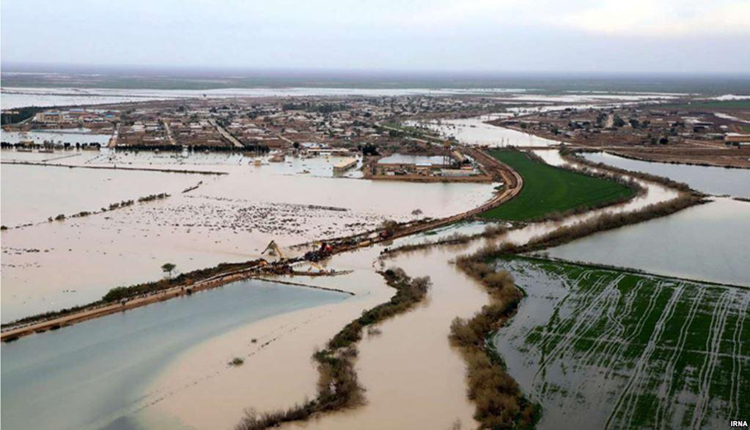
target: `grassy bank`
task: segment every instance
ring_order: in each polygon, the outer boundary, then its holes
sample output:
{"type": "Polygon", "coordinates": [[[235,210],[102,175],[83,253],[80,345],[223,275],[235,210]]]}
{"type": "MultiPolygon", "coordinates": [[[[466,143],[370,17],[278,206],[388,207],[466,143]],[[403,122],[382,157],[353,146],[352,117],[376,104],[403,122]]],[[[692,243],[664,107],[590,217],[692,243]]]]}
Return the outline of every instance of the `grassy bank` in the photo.
{"type": "Polygon", "coordinates": [[[555,215],[587,210],[627,200],[636,194],[636,190],[618,182],[603,178],[590,176],[555,167],[534,159],[519,151],[503,150],[494,150],[489,152],[494,157],[514,169],[523,177],[524,185],[519,195],[512,200],[498,207],[484,213],[480,216],[487,219],[502,219],[512,221],[527,221],[543,219],[555,215]]]}
{"type": "Polygon", "coordinates": [[[248,409],[245,417],[236,425],[235,430],[258,430],[276,427],[284,423],[307,420],[314,415],[360,406],[364,401],[364,388],[359,384],[354,365],[357,354],[356,344],[361,339],[364,329],[396,315],[407,311],[425,298],[431,284],[429,278],[410,278],[402,269],[389,269],[382,273],[388,285],[396,289],[396,293],[389,301],[364,312],[361,316],[347,325],[330,340],[324,348],[315,352],[313,358],[317,365],[319,373],[316,398],[285,410],[261,413],[248,409]]]}

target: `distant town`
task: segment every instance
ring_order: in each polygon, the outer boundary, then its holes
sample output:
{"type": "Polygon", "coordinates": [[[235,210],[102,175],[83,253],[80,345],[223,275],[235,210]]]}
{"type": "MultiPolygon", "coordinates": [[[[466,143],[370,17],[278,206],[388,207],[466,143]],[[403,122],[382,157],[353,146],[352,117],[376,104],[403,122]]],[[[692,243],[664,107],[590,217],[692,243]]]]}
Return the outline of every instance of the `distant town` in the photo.
{"type": "Polygon", "coordinates": [[[300,153],[314,155],[319,152],[369,156],[386,156],[395,153],[443,157],[440,161],[416,160],[420,166],[386,162],[384,167],[365,169],[369,176],[438,177],[454,178],[472,176],[479,180],[485,177],[467,158],[450,146],[457,143],[448,126],[441,131],[441,121],[496,113],[487,123],[528,133],[566,145],[606,149],[620,155],[657,161],[670,161],[736,167],[750,167],[750,121],[733,115],[740,102],[695,100],[691,98],[657,102],[622,102],[596,106],[566,103],[527,106],[488,96],[421,96],[349,97],[319,97],[223,99],[191,99],[49,109],[29,108],[3,111],[3,130],[18,132],[16,141],[2,141],[3,148],[35,149],[108,148],[117,150],[241,152],[258,154],[275,153],[274,161],[282,161],[285,154],[300,153]],[[24,139],[32,131],[76,131],[63,138],[24,139]],[[102,137],[96,142],[82,142],[76,139],[81,130],[102,137]],[[441,172],[433,171],[432,164],[439,165],[441,172]]]}

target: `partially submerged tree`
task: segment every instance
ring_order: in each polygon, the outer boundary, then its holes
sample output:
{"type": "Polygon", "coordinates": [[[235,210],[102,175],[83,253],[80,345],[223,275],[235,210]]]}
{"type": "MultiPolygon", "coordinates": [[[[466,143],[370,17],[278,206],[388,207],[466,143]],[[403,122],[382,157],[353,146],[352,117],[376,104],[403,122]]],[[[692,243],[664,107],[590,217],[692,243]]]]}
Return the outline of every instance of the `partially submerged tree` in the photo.
{"type": "Polygon", "coordinates": [[[176,265],[172,263],[165,263],[165,264],[161,266],[162,271],[166,274],[171,278],[172,276],[172,272],[176,269],[176,265]]]}

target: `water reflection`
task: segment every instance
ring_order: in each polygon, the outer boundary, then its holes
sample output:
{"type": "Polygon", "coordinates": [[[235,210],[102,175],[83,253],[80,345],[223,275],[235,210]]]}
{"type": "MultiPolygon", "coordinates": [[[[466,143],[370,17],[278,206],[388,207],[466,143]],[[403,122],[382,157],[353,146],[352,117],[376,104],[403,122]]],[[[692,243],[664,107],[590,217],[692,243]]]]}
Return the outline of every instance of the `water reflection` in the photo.
{"type": "MultiPolygon", "coordinates": [[[[76,325],[59,331],[31,336],[2,346],[2,417],[3,429],[97,429],[133,412],[154,399],[154,394],[143,391],[151,379],[174,358],[189,348],[232,329],[268,317],[296,310],[344,300],[349,296],[339,293],[278,285],[260,281],[243,281],[222,288],[160,303],[76,325]]],[[[121,428],[129,420],[121,419],[110,428],[121,428]]]]}
{"type": "Polygon", "coordinates": [[[406,125],[417,126],[423,126],[440,133],[447,137],[453,137],[463,143],[471,145],[486,145],[494,147],[512,146],[525,147],[539,147],[555,145],[559,142],[557,142],[514,130],[488,124],[485,122],[497,118],[496,114],[464,119],[447,119],[432,121],[407,121],[406,125]]]}
{"type": "Polygon", "coordinates": [[[750,285],[750,265],[746,264],[747,258],[747,239],[750,235],[750,203],[721,198],[710,203],[690,208],[666,217],[593,235],[547,251],[551,256],[568,260],[635,268],[658,274],[709,281],[743,285],[750,285]]]}
{"type": "Polygon", "coordinates": [[[587,159],[597,163],[603,163],[627,170],[643,172],[669,178],[677,181],[686,183],[696,190],[709,194],[718,195],[728,195],[739,197],[750,198],[750,169],[729,169],[718,167],[711,167],[648,162],[628,159],[605,153],[591,153],[582,155],[587,159]]]}

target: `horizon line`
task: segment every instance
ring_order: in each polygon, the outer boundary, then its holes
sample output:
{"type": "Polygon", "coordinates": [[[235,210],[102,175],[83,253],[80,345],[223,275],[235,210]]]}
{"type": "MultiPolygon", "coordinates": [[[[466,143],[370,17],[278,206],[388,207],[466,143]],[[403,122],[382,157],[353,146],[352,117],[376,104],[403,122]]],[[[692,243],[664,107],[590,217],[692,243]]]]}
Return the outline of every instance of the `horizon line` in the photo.
{"type": "Polygon", "coordinates": [[[98,70],[107,72],[136,70],[156,72],[160,71],[226,73],[279,73],[291,75],[307,73],[322,74],[341,74],[348,73],[362,75],[370,74],[374,75],[427,76],[490,77],[519,77],[518,75],[554,76],[559,77],[604,76],[613,77],[617,76],[628,77],[650,76],[669,77],[699,77],[716,76],[746,78],[750,79],[750,72],[724,71],[625,71],[581,70],[519,70],[443,69],[428,69],[424,68],[414,69],[341,67],[281,67],[225,66],[133,64],[99,64],[3,61],[0,57],[0,70],[3,74],[28,72],[47,73],[77,72],[98,70]]]}

